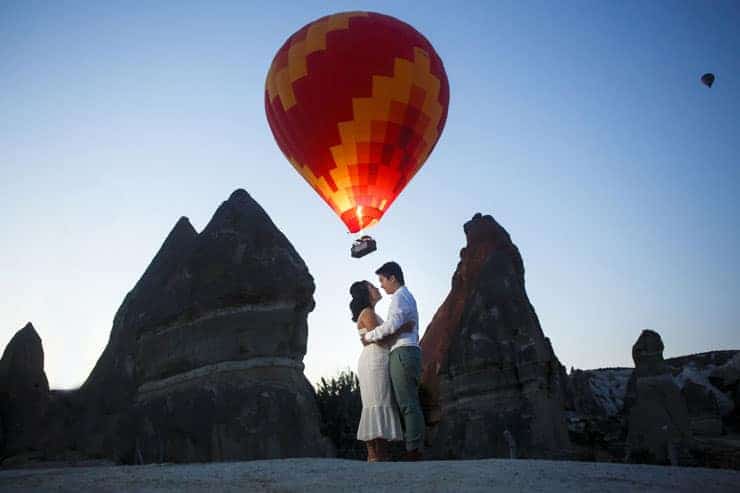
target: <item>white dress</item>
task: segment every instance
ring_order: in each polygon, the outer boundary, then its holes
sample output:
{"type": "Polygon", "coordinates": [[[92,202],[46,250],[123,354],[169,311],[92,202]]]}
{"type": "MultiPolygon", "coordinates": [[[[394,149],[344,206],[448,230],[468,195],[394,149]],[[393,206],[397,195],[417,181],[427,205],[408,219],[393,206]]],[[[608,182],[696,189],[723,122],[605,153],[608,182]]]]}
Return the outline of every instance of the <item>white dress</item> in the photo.
{"type": "MultiPolygon", "coordinates": [[[[379,438],[390,440],[403,440],[403,433],[399,413],[392,396],[389,367],[389,349],[382,345],[376,343],[365,346],[359,358],[358,365],[358,376],[363,407],[357,433],[357,440],[367,441],[379,438]]],[[[379,325],[383,320],[376,315],[379,325]]],[[[365,333],[366,329],[360,329],[360,333],[365,333]]]]}

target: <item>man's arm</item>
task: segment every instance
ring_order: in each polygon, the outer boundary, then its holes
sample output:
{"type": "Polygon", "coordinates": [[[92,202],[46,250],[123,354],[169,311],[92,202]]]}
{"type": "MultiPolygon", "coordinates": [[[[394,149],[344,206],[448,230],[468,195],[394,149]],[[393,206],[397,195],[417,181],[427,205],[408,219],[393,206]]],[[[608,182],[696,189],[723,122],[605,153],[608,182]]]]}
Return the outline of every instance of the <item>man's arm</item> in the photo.
{"type": "Polygon", "coordinates": [[[401,298],[400,296],[394,296],[389,309],[389,317],[385,322],[374,329],[366,333],[363,337],[364,341],[371,342],[378,341],[398,331],[406,321],[401,298]]]}
{"type": "Polygon", "coordinates": [[[413,320],[403,323],[397,332],[386,337],[381,340],[377,340],[372,342],[365,340],[363,336],[361,336],[362,343],[366,346],[370,344],[377,343],[392,345],[394,340],[398,338],[401,334],[401,333],[414,331],[416,324],[413,320]]]}

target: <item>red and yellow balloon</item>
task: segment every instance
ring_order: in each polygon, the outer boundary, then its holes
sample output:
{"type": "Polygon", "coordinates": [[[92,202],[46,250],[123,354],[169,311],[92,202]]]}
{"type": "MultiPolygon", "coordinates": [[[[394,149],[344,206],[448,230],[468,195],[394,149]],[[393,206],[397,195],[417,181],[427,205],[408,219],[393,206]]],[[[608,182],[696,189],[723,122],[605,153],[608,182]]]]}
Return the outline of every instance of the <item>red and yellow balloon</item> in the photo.
{"type": "Polygon", "coordinates": [[[449,85],[442,61],[428,40],[411,26],[390,16],[368,12],[347,12],[326,16],[306,25],[291,36],[277,52],[267,75],[265,94],[265,105],[268,122],[279,147],[293,166],[336,213],[353,234],[377,223],[430,155],[444,128],[448,109],[449,85]]]}

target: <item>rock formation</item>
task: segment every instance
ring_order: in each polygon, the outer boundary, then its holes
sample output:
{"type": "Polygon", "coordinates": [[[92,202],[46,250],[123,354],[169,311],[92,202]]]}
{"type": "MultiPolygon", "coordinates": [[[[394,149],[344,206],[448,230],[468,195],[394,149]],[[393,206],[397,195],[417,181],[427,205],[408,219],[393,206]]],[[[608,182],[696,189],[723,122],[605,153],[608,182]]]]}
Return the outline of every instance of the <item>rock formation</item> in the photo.
{"type": "MultiPolygon", "coordinates": [[[[740,351],[713,351],[666,359],[658,366],[665,375],[669,375],[674,385],[670,394],[676,399],[675,389],[680,390],[678,409],[686,407],[690,439],[674,444],[673,453],[679,465],[711,467],[740,468],[740,429],[735,425],[737,409],[733,403],[734,361],[740,361],[740,351]]],[[[633,412],[637,403],[637,374],[632,368],[608,368],[595,370],[571,370],[568,379],[568,397],[566,404],[569,434],[574,447],[574,457],[587,460],[622,461],[630,451],[629,461],[646,462],[671,461],[668,452],[656,454],[648,449],[638,447],[634,453],[627,446],[629,418],[633,418],[632,439],[636,428],[647,427],[650,420],[633,412]]],[[[658,348],[659,337],[656,333],[650,331],[650,337],[658,348]]],[[[664,413],[653,409],[648,415],[664,413]]],[[[675,401],[671,411],[676,412],[675,401]]]]}
{"type": "Polygon", "coordinates": [[[185,217],[179,220],[134,288],[129,292],[116,314],[107,346],[86,382],[77,391],[52,394],[47,455],[76,451],[87,457],[103,457],[125,463],[206,461],[311,456],[325,456],[331,452],[319,429],[319,417],[313,389],[303,374],[303,357],[306,351],[307,316],[314,306],[314,282],[300,256],[257,203],[243,190],[237,190],[220,206],[205,229],[198,235],[185,217]]]}
{"type": "MultiPolygon", "coordinates": [[[[331,445],[320,433],[315,393],[303,375],[308,313],[313,309],[314,282],[301,258],[257,203],[240,189],[221,205],[200,235],[181,217],[115,315],[108,345],[82,388],[71,391],[50,390],[44,373],[41,340],[30,323],[13,337],[0,360],[0,455],[3,465],[42,460],[80,461],[92,458],[124,463],[201,461],[332,455],[331,445]]],[[[421,342],[423,354],[422,392],[428,424],[428,458],[539,457],[570,457],[590,460],[671,463],[740,469],[740,351],[715,351],[663,360],[663,339],[654,331],[643,331],[632,350],[636,367],[564,372],[544,334],[525,290],[523,261],[507,232],[489,216],[477,215],[464,226],[466,240],[448,297],[436,313],[421,342]]]]}
{"type": "Polygon", "coordinates": [[[624,458],[625,440],[625,420],[622,415],[627,384],[633,372],[633,368],[606,368],[593,370],[584,370],[572,369],[568,376],[566,408],[569,435],[573,446],[573,457],[580,460],[601,461],[620,461],[624,458]]]}
{"type": "Polygon", "coordinates": [[[572,386],[573,398],[572,409],[577,413],[591,416],[610,417],[618,415],[623,409],[627,385],[633,372],[633,368],[606,368],[595,370],[583,370],[575,369],[569,374],[570,386],[572,386]]]}
{"type": "MultiPolygon", "coordinates": [[[[725,362],[715,366],[711,369],[707,378],[715,387],[720,390],[728,396],[728,405],[724,412],[720,411],[726,420],[726,424],[736,431],[740,432],[740,352],[737,352],[725,362]]],[[[719,398],[718,405],[723,401],[719,398]]]]}
{"type": "Polygon", "coordinates": [[[663,356],[664,345],[659,334],[649,330],[644,330],[633,347],[634,373],[636,399],[629,412],[627,443],[628,459],[653,463],[677,465],[681,456],[690,447],[691,437],[688,411],[685,400],[673,379],[672,369],[665,362],[663,356]]]}
{"type": "Polygon", "coordinates": [[[5,455],[18,454],[37,449],[37,444],[43,442],[46,416],[48,407],[48,398],[49,388],[47,379],[43,369],[44,355],[40,338],[32,324],[28,324],[16,333],[7,346],[0,361],[0,426],[0,442],[5,455]]]}
{"type": "Polygon", "coordinates": [[[722,435],[723,431],[723,426],[718,403],[714,394],[705,387],[689,379],[681,390],[682,396],[686,402],[689,419],[690,430],[693,435],[716,436],[722,435]]]}
{"type": "Polygon", "coordinates": [[[506,231],[490,216],[476,215],[464,227],[467,243],[460,253],[460,261],[452,280],[451,292],[435,315],[422,340],[424,402],[430,427],[428,431],[429,453],[432,457],[461,459],[491,457],[564,457],[570,448],[564,414],[565,371],[554,354],[549,341],[544,335],[535,312],[526,295],[522,257],[506,231]]]}

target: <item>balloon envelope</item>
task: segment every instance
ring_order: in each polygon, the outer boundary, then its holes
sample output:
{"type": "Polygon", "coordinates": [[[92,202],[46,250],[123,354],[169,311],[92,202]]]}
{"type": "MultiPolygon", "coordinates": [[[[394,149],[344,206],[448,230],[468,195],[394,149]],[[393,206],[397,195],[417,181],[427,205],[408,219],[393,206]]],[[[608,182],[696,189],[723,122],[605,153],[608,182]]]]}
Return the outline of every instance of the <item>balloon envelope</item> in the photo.
{"type": "Polygon", "coordinates": [[[711,88],[711,87],[715,80],[715,78],[714,74],[710,73],[705,73],[701,78],[702,83],[706,85],[707,87],[711,88]]]}
{"type": "Polygon", "coordinates": [[[353,233],[377,223],[430,155],[444,128],[448,111],[449,87],[442,61],[428,40],[412,27],[393,17],[369,12],[345,12],[324,17],[308,24],[292,35],[277,52],[267,75],[265,97],[267,120],[279,147],[293,166],[334,211],[353,233]]]}

